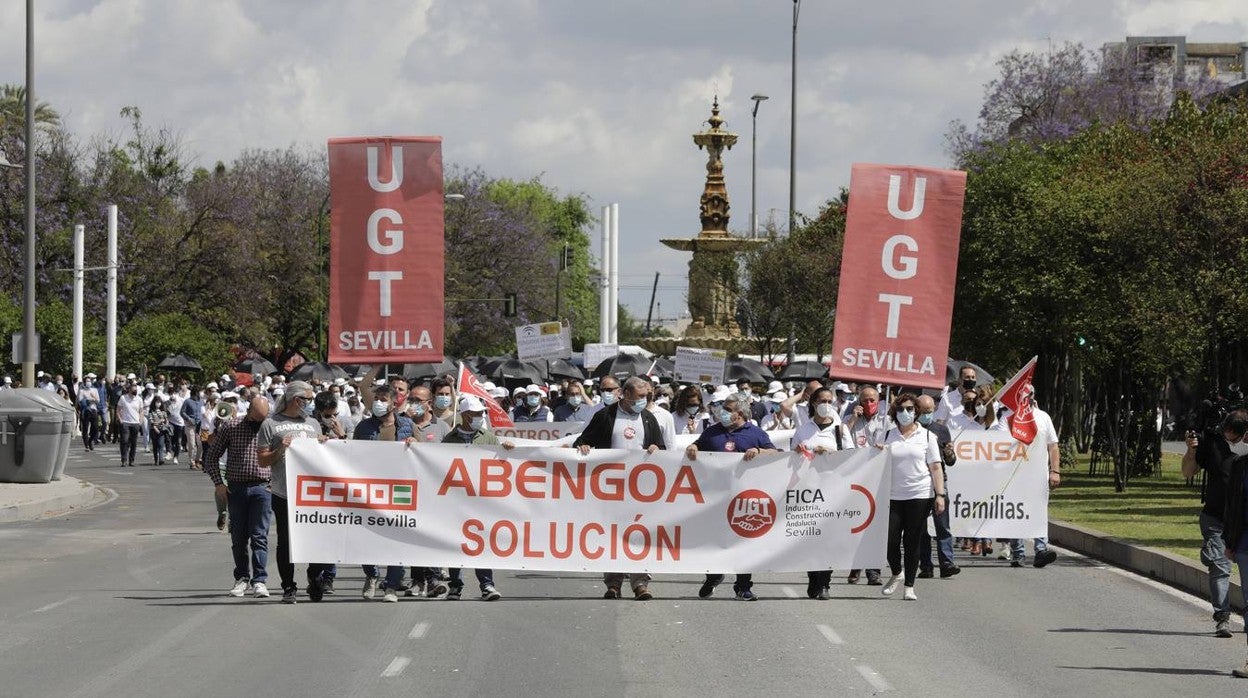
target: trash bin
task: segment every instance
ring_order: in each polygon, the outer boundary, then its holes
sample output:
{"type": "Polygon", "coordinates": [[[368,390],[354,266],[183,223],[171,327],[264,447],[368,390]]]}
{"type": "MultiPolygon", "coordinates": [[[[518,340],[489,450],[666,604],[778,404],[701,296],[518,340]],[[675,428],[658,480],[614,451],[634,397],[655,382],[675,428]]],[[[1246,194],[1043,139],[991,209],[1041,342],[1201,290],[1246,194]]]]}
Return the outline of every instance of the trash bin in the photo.
{"type": "Polygon", "coordinates": [[[0,482],[21,483],[48,483],[59,467],[63,470],[68,444],[65,438],[65,412],[72,412],[73,407],[64,401],[57,405],[55,395],[37,388],[0,391],[0,482]]]}
{"type": "Polygon", "coordinates": [[[37,394],[31,392],[30,397],[50,409],[61,413],[62,419],[62,427],[59,440],[56,463],[51,479],[54,481],[62,479],[75,429],[77,416],[75,407],[51,391],[43,390],[38,390],[37,394]]]}

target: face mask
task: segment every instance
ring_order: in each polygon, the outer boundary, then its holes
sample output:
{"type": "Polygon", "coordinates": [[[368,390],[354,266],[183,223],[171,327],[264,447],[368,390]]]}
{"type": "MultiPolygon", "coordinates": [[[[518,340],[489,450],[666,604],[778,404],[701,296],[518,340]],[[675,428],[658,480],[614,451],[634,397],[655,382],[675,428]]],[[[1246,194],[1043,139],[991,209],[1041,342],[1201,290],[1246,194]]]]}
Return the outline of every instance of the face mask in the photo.
{"type": "Polygon", "coordinates": [[[826,419],[834,417],[835,411],[835,405],[828,403],[820,403],[816,405],[815,413],[818,417],[826,419]]]}
{"type": "Polygon", "coordinates": [[[632,402],[630,407],[632,412],[639,414],[646,408],[648,401],[646,398],[638,398],[632,402]]]}
{"type": "Polygon", "coordinates": [[[972,401],[962,402],[963,409],[967,412],[970,412],[974,410],[974,402],[972,401]]]}
{"type": "Polygon", "coordinates": [[[693,417],[697,415],[701,410],[701,405],[688,405],[686,408],[686,412],[689,417],[693,417]]]}
{"type": "Polygon", "coordinates": [[[719,415],[719,420],[722,426],[726,427],[730,427],[732,423],[733,419],[733,413],[726,410],[722,410],[719,415]]]}
{"type": "Polygon", "coordinates": [[[1242,440],[1237,442],[1228,444],[1229,447],[1232,453],[1237,456],[1243,456],[1248,455],[1248,440],[1242,440]]]}
{"type": "Polygon", "coordinates": [[[919,423],[925,427],[931,425],[933,421],[934,415],[933,413],[925,413],[917,418],[919,423]]]}
{"type": "Polygon", "coordinates": [[[422,419],[426,412],[426,408],[423,402],[412,402],[410,405],[410,411],[412,416],[417,419],[422,419]]]}
{"type": "Polygon", "coordinates": [[[436,409],[441,410],[447,409],[451,403],[451,397],[447,395],[437,395],[434,400],[434,405],[436,409]]]}
{"type": "Polygon", "coordinates": [[[397,407],[401,408],[405,405],[407,396],[406,393],[397,393],[395,402],[397,407]]]}
{"type": "Polygon", "coordinates": [[[983,404],[980,404],[975,406],[974,410],[977,417],[981,418],[985,416],[987,412],[987,406],[983,404]]]}
{"type": "Polygon", "coordinates": [[[877,414],[878,410],[878,402],[874,403],[864,403],[863,407],[864,409],[864,415],[868,417],[873,417],[877,414]]]}
{"type": "Polygon", "coordinates": [[[909,411],[899,410],[896,415],[896,419],[900,426],[908,426],[914,422],[915,418],[914,413],[909,411]]]}
{"type": "Polygon", "coordinates": [[[539,406],[541,401],[539,396],[534,395],[530,395],[526,397],[526,403],[529,407],[534,408],[539,406]]]}
{"type": "Polygon", "coordinates": [[[315,407],[314,403],[309,400],[304,403],[301,408],[301,413],[304,418],[309,417],[313,414],[315,407]]]}
{"type": "Polygon", "coordinates": [[[976,387],[976,379],[964,379],[961,383],[962,387],[967,390],[972,389],[976,387]]]}
{"type": "Polygon", "coordinates": [[[568,404],[575,409],[582,404],[582,398],[578,395],[573,395],[568,398],[567,403],[568,404]]]}
{"type": "Polygon", "coordinates": [[[602,397],[603,404],[608,406],[614,404],[618,399],[614,391],[609,392],[603,392],[602,397]]]}
{"type": "Polygon", "coordinates": [[[384,401],[375,401],[372,405],[371,410],[373,415],[379,418],[386,416],[390,409],[389,403],[384,401]]]}
{"type": "Polygon", "coordinates": [[[484,416],[479,416],[471,419],[470,423],[470,427],[473,432],[480,430],[483,426],[484,422],[484,416]]]}

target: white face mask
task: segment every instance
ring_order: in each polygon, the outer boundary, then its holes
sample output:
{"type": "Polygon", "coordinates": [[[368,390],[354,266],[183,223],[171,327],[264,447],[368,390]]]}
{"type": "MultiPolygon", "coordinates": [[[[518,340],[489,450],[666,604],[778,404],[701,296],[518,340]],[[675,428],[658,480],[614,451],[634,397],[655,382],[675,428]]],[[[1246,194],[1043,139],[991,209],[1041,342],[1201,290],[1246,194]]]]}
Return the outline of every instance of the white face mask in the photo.
{"type": "Polygon", "coordinates": [[[975,407],[975,413],[977,417],[981,418],[985,416],[987,412],[987,406],[983,404],[980,404],[975,407]]]}
{"type": "Polygon", "coordinates": [[[1248,438],[1244,438],[1239,441],[1228,444],[1230,451],[1236,456],[1243,456],[1248,455],[1248,438]]]}
{"type": "Polygon", "coordinates": [[[828,403],[821,403],[816,405],[816,414],[818,417],[826,419],[831,418],[836,414],[835,405],[828,403]]]}

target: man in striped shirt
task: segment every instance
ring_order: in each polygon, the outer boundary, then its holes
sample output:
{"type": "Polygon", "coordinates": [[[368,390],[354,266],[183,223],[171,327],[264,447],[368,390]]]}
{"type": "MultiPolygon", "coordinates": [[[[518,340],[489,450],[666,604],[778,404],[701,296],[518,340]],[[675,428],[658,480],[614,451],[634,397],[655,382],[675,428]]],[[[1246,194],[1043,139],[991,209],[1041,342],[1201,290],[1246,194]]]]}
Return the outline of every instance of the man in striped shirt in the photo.
{"type": "Polygon", "coordinates": [[[203,471],[213,480],[218,497],[227,497],[234,564],[234,584],[229,594],[241,598],[250,589],[257,598],[267,598],[267,562],[269,521],[271,515],[270,468],[261,466],[258,457],[258,437],[262,424],[269,414],[268,400],[252,400],[246,415],[218,422],[204,454],[203,471]],[[226,456],[225,476],[228,486],[223,481],[219,465],[223,452],[226,456]]]}

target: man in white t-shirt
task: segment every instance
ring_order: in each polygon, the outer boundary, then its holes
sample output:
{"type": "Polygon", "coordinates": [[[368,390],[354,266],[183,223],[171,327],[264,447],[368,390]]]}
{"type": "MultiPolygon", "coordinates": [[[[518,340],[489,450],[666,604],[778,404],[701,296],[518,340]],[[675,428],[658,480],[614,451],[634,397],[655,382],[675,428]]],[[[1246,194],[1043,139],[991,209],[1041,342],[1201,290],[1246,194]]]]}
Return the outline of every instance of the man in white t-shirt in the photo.
{"type": "MultiPolygon", "coordinates": [[[[1029,453],[1038,448],[1044,449],[1047,455],[1048,473],[1048,482],[1050,489],[1061,486],[1060,471],[1061,460],[1060,453],[1060,441],[1051,417],[1034,404],[1034,394],[1030,397],[1032,414],[1036,429],[1036,436],[1028,447],[1029,453]]],[[[1056,560],[1057,553],[1048,548],[1047,537],[1038,537],[1033,540],[1034,550],[1033,567],[1042,568],[1056,560]]],[[[1013,538],[1010,542],[1011,550],[1011,566],[1022,568],[1025,556],[1025,540],[1013,538]]],[[[1008,425],[1012,415],[1008,415],[1002,419],[1008,425]]]]}
{"type": "Polygon", "coordinates": [[[171,390],[165,405],[169,415],[169,423],[174,428],[170,442],[170,448],[166,453],[166,459],[176,463],[179,459],[181,452],[185,446],[185,420],[182,415],[182,407],[189,393],[187,387],[183,386],[178,389],[171,390]]]}
{"type": "Polygon", "coordinates": [[[963,366],[959,371],[959,379],[957,383],[946,387],[934,414],[934,421],[947,424],[955,416],[963,412],[963,395],[968,390],[974,390],[977,386],[977,373],[975,368],[971,366],[963,366]]]}
{"type": "Polygon", "coordinates": [[[146,415],[145,401],[139,394],[139,390],[137,384],[130,384],[125,392],[119,399],[117,409],[118,420],[120,424],[120,444],[122,467],[128,466],[133,467],[141,428],[146,415]]]}

